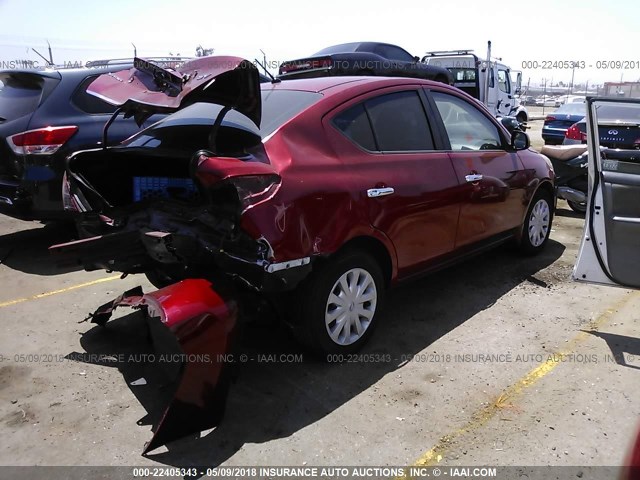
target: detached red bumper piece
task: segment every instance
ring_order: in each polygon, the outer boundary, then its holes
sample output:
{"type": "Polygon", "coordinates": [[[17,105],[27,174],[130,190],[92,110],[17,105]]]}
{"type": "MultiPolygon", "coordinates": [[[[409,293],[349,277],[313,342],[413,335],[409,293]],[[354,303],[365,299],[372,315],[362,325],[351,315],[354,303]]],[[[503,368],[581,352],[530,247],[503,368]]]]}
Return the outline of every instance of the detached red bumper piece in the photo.
{"type": "Polygon", "coordinates": [[[144,310],[155,349],[158,353],[171,361],[167,363],[171,368],[170,374],[177,379],[175,393],[154,430],[153,438],[145,447],[143,454],[171,441],[218,425],[223,416],[229,385],[229,374],[224,360],[231,349],[237,322],[237,307],[235,302],[223,299],[208,280],[201,279],[189,279],[144,295],[141,287],[136,287],[98,309],[91,317],[93,324],[106,325],[115,307],[124,306],[144,310]]]}

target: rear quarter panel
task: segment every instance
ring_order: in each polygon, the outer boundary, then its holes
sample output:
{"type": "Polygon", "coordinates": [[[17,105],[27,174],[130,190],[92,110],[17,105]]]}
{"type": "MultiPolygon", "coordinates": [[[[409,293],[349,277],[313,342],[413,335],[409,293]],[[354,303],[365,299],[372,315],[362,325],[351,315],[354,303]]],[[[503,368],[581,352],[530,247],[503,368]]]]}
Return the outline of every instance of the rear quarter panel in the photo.
{"type": "Polygon", "coordinates": [[[255,238],[264,237],[273,249],[274,260],[279,262],[310,256],[326,256],[334,253],[350,240],[359,236],[373,237],[383,244],[392,258],[392,268],[395,272],[395,254],[391,242],[380,232],[371,226],[365,202],[366,197],[362,185],[362,176],[358,168],[344,163],[335,152],[328,138],[330,134],[322,121],[323,114],[346,96],[339,95],[329,101],[321,101],[279,129],[265,143],[265,149],[275,169],[282,179],[282,185],[275,197],[243,214],[241,227],[255,238]]]}

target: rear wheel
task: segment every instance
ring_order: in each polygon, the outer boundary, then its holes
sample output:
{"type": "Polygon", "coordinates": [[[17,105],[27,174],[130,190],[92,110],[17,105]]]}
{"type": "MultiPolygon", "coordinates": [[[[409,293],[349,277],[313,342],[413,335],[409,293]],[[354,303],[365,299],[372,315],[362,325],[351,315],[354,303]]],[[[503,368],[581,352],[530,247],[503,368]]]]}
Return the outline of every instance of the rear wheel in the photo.
{"type": "Polygon", "coordinates": [[[538,253],[543,250],[549,238],[552,224],[553,214],[553,201],[552,197],[548,192],[539,190],[535,195],[526,214],[519,246],[522,252],[529,255],[533,255],[538,253]]]}
{"type": "Polygon", "coordinates": [[[363,346],[371,335],[377,323],[384,296],[384,284],[382,272],[376,261],[367,254],[359,252],[345,252],[317,270],[297,291],[299,306],[297,310],[299,318],[294,320],[294,332],[299,340],[314,352],[322,354],[342,354],[354,352],[363,346]]]}

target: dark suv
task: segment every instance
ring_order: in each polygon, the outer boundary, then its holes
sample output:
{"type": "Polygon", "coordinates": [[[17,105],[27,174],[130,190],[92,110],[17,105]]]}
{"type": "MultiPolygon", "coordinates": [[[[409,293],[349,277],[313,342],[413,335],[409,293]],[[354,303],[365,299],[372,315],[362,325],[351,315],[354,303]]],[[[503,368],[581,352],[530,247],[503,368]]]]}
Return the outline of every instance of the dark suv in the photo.
{"type": "MultiPolygon", "coordinates": [[[[103,127],[117,107],[86,93],[87,86],[101,74],[123,70],[132,67],[133,59],[115,62],[99,62],[92,68],[57,69],[37,70],[29,69],[0,71],[0,212],[17,218],[41,220],[64,219],[66,215],[62,207],[61,182],[67,156],[74,151],[98,146],[101,142],[103,127]]],[[[109,128],[108,143],[115,144],[137,132],[140,128],[133,119],[125,119],[120,115],[109,128]]],[[[158,116],[147,120],[146,125],[162,117],[158,116]]]]}

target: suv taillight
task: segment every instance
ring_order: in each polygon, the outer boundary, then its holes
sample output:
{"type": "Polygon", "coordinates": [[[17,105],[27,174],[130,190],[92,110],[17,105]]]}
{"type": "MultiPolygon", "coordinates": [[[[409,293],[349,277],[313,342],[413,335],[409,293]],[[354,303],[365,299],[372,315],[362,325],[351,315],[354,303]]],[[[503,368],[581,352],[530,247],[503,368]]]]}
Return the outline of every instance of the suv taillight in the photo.
{"type": "Polygon", "coordinates": [[[578,126],[577,124],[573,124],[565,133],[565,137],[568,139],[584,141],[586,141],[586,133],[581,131],[578,126]]]}
{"type": "Polygon", "coordinates": [[[63,126],[59,127],[49,127],[22,132],[8,137],[7,140],[12,150],[17,154],[22,155],[27,154],[46,155],[53,154],[71,138],[78,130],[78,126],[63,126]]]}

